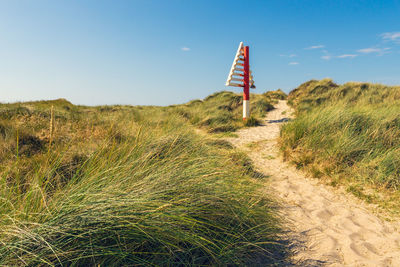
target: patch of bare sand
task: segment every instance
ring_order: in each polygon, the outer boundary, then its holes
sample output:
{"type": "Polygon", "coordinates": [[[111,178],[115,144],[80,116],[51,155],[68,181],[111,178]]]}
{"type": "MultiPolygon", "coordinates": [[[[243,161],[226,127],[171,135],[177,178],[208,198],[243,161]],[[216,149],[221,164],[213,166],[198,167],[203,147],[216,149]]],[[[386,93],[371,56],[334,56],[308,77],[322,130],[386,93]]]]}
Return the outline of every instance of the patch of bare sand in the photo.
{"type": "Polygon", "coordinates": [[[318,182],[317,179],[307,178],[303,173],[287,163],[283,162],[279,154],[277,139],[279,137],[280,127],[290,115],[292,111],[287,105],[286,101],[280,101],[274,110],[268,113],[261,126],[243,129],[237,132],[239,137],[229,139],[234,145],[247,152],[254,162],[259,171],[270,176],[265,189],[268,193],[276,196],[281,204],[281,214],[287,219],[289,235],[294,242],[294,261],[305,265],[340,266],[400,266],[400,234],[396,223],[383,221],[371,212],[361,201],[346,193],[335,189],[318,182]],[[257,150],[253,145],[257,141],[257,150]]]}

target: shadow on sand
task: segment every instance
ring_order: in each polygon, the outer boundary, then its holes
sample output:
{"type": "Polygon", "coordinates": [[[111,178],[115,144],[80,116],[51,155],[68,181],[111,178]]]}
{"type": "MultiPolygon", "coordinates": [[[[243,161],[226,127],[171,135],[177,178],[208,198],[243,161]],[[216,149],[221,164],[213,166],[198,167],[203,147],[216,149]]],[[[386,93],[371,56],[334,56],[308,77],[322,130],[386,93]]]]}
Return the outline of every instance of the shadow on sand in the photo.
{"type": "Polygon", "coordinates": [[[268,123],[280,123],[287,122],[291,120],[290,118],[281,118],[283,119],[275,120],[268,120],[268,123]]]}

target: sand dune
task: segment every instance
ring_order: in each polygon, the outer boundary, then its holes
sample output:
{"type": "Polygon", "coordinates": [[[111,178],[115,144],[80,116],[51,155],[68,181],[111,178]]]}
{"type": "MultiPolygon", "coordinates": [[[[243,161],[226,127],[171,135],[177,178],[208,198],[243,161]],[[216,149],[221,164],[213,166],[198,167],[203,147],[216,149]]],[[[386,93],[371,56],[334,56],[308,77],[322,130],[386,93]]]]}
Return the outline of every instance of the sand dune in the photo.
{"type": "Polygon", "coordinates": [[[274,193],[282,205],[281,211],[283,216],[287,221],[289,235],[293,241],[293,247],[295,251],[294,260],[302,265],[343,266],[400,266],[400,238],[399,225],[381,220],[369,210],[365,204],[348,194],[320,183],[318,179],[308,178],[300,171],[286,163],[279,157],[277,141],[281,124],[286,122],[291,112],[285,101],[280,101],[276,109],[270,112],[261,126],[243,129],[238,132],[239,138],[229,139],[233,144],[248,152],[249,156],[253,159],[259,171],[271,176],[265,188],[269,194],[274,193]],[[256,142],[256,146],[246,145],[256,142]]]}

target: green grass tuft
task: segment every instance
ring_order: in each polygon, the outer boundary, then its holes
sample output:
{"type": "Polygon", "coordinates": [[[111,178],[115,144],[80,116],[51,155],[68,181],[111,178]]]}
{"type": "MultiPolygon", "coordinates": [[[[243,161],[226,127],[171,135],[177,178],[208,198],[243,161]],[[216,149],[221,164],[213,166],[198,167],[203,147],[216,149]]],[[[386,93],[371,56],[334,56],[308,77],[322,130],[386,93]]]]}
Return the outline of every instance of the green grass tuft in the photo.
{"type": "Polygon", "coordinates": [[[256,117],[251,116],[251,117],[243,121],[244,125],[247,127],[257,126],[261,124],[261,121],[260,120],[255,118],[256,117]]]}

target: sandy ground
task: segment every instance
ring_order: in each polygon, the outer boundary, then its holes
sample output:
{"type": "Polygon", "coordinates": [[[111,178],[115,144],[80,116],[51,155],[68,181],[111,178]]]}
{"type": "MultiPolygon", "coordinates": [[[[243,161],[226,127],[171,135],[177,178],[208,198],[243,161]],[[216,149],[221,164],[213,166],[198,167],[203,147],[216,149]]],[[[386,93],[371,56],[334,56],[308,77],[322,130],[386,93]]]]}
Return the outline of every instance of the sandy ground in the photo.
{"type": "Polygon", "coordinates": [[[320,183],[317,179],[309,178],[303,173],[287,163],[283,162],[279,154],[277,139],[279,135],[280,127],[290,115],[291,111],[285,101],[280,101],[275,110],[271,111],[264,120],[262,126],[243,129],[237,132],[240,138],[231,138],[230,140],[234,145],[247,152],[254,162],[258,171],[270,176],[264,189],[270,194],[275,195],[282,206],[281,211],[283,216],[287,221],[289,236],[293,241],[295,254],[292,259],[300,265],[317,266],[400,266],[400,232],[397,224],[380,220],[377,216],[370,212],[364,204],[350,195],[320,183]]]}

